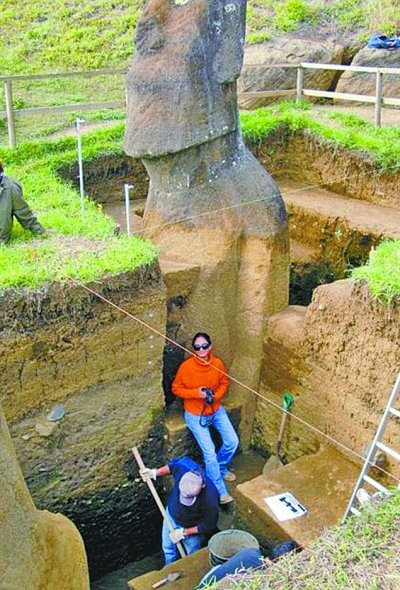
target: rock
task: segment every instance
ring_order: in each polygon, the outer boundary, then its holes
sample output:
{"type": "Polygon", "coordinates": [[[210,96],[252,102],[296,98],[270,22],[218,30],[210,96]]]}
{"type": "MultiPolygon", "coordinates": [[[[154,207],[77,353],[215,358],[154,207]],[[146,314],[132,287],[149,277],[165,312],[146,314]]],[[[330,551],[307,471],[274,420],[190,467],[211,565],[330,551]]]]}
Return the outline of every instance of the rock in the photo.
{"type": "MultiPolygon", "coordinates": [[[[334,40],[320,41],[300,39],[289,39],[281,38],[267,43],[247,46],[245,50],[243,70],[238,83],[238,89],[239,93],[251,91],[263,91],[296,88],[296,69],[274,68],[267,67],[272,64],[296,64],[301,62],[322,63],[341,63],[344,52],[344,46],[337,44],[334,40]],[[250,64],[255,64],[266,67],[250,67],[250,64]]],[[[336,76],[336,72],[329,70],[306,70],[304,74],[304,87],[325,90],[331,88],[336,76]]],[[[244,108],[255,108],[272,99],[258,98],[239,98],[239,107],[244,108]]]]}
{"type": "Polygon", "coordinates": [[[235,81],[240,72],[243,58],[245,11],[246,1],[241,0],[234,4],[222,2],[190,2],[182,6],[174,2],[151,0],[147,4],[137,25],[135,40],[136,50],[132,66],[126,78],[127,96],[127,125],[125,143],[125,151],[133,157],[158,156],[178,151],[221,136],[237,128],[236,109],[231,107],[235,100],[235,81]]]}
{"type": "Polygon", "coordinates": [[[78,531],[71,521],[61,514],[53,514],[45,510],[37,510],[33,502],[18,463],[2,408],[0,403],[0,479],[2,483],[0,488],[1,526],[0,561],[1,565],[1,588],[12,590],[27,587],[31,590],[55,590],[59,588],[71,590],[89,590],[89,579],[86,556],[83,541],[78,531]]]}
{"type": "Polygon", "coordinates": [[[56,427],[56,423],[48,421],[46,418],[43,417],[39,419],[35,425],[35,429],[38,434],[43,437],[47,437],[50,436],[56,427]]]}
{"type": "MultiPolygon", "coordinates": [[[[396,49],[392,51],[381,49],[372,49],[364,46],[356,55],[351,64],[355,66],[392,67],[399,68],[400,58],[400,49],[396,49]]],[[[375,95],[376,73],[371,73],[347,71],[340,76],[336,91],[343,92],[368,95],[375,95]]],[[[390,74],[383,75],[383,97],[400,97],[400,75],[390,74]]]]}

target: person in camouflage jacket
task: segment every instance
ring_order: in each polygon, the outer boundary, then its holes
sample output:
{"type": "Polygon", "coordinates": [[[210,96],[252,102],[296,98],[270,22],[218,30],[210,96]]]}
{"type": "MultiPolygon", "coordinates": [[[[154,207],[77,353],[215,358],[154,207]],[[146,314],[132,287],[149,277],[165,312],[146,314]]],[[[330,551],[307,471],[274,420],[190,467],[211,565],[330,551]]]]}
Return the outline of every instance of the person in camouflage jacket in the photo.
{"type": "Polygon", "coordinates": [[[23,198],[22,188],[19,182],[5,175],[3,167],[0,161],[0,245],[7,243],[10,239],[14,216],[19,222],[23,228],[27,229],[36,234],[46,234],[46,230],[38,221],[26,202],[23,198]]]}

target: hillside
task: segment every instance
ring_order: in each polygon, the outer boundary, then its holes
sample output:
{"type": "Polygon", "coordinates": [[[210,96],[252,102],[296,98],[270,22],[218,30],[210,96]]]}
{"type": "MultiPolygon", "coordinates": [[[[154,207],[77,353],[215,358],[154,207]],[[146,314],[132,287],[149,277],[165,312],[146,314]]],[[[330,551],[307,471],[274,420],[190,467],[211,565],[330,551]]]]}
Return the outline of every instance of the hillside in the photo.
{"type": "MultiPolygon", "coordinates": [[[[135,25],[144,4],[144,0],[120,0],[117,4],[101,0],[71,1],[67,3],[57,0],[49,4],[44,0],[29,2],[25,0],[4,0],[0,14],[0,75],[9,74],[49,73],[76,70],[111,69],[127,69],[131,60],[135,25]]],[[[247,11],[247,43],[260,43],[284,35],[284,43],[290,42],[290,35],[319,39],[328,37],[345,38],[348,43],[358,44],[365,41],[371,31],[378,30],[392,34],[400,20],[400,0],[249,0],[247,11]]],[[[91,79],[75,78],[13,83],[13,95],[16,108],[82,103],[96,99],[104,101],[124,99],[124,84],[122,76],[105,76],[91,79]]],[[[19,140],[44,138],[72,123],[77,118],[77,112],[63,114],[18,118],[17,133],[19,140]]],[[[124,119],[124,111],[87,112],[86,120],[124,119]]],[[[0,118],[0,145],[7,142],[5,121],[0,118]]],[[[2,93],[0,101],[5,102],[2,93]]]]}
{"type": "MultiPolygon", "coordinates": [[[[133,48],[132,40],[136,22],[144,4],[144,0],[121,0],[117,3],[111,3],[101,0],[71,1],[67,3],[57,0],[51,3],[41,0],[29,3],[24,0],[5,0],[0,16],[0,42],[1,74],[14,74],[47,71],[125,67],[129,64],[133,48]]],[[[247,12],[247,43],[264,41],[283,33],[296,32],[303,35],[339,34],[351,31],[359,33],[380,28],[385,33],[395,33],[396,23],[400,23],[400,6],[398,0],[337,0],[321,2],[314,0],[249,0],[247,12]]]]}

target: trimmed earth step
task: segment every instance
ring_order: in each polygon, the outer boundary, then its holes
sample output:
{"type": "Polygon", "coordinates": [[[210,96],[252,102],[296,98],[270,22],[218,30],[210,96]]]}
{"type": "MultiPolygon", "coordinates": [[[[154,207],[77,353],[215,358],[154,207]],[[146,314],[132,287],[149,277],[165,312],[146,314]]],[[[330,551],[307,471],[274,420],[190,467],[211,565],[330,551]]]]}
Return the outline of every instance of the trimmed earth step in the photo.
{"type": "Polygon", "coordinates": [[[305,183],[285,179],[278,182],[289,214],[291,239],[295,242],[294,252],[297,259],[302,256],[298,244],[309,247],[304,256],[304,262],[308,262],[311,254],[310,248],[319,252],[319,258],[325,258],[340,267],[352,258],[356,259],[365,258],[372,247],[384,240],[400,237],[400,209],[386,206],[373,204],[342,196],[322,188],[309,185],[305,183]]]}
{"type": "Polygon", "coordinates": [[[262,545],[270,547],[281,541],[292,538],[305,547],[322,534],[326,528],[339,524],[360,471],[360,467],[353,463],[332,446],[327,446],[314,454],[302,457],[270,473],[268,477],[261,475],[240,485],[236,489],[240,522],[243,527],[255,534],[262,545]],[[291,492],[308,510],[306,515],[279,523],[264,499],[284,492],[291,492]]]}
{"type": "Polygon", "coordinates": [[[195,588],[206,573],[211,568],[208,557],[208,549],[204,548],[195,553],[166,566],[161,571],[152,571],[139,577],[133,579],[128,582],[128,588],[131,590],[150,590],[153,584],[162,580],[170,573],[180,571],[182,572],[180,578],[164,587],[176,590],[189,590],[195,588]]]}

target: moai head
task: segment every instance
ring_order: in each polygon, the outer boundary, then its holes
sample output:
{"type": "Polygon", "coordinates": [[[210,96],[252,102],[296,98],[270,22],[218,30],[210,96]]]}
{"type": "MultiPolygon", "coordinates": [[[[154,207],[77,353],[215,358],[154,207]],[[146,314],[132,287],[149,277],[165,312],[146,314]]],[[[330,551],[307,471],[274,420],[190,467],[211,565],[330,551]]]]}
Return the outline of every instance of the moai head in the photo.
{"type": "Polygon", "coordinates": [[[245,16],[246,0],[149,0],[138,23],[135,38],[136,49],[133,63],[126,80],[128,101],[125,152],[134,157],[153,157],[177,152],[229,133],[237,128],[236,80],[241,70],[245,39],[245,16]]]}

